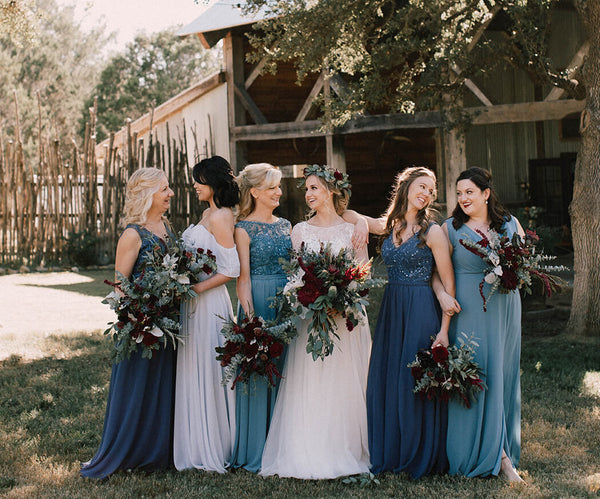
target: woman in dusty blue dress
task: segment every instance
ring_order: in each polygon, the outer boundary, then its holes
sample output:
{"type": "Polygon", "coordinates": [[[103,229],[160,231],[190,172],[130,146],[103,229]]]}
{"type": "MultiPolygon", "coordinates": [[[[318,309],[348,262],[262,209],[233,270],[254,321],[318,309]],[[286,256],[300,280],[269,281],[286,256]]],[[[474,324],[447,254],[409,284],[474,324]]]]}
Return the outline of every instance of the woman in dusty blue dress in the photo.
{"type": "MultiPolygon", "coordinates": [[[[477,231],[486,233],[490,230],[504,231],[509,238],[516,232],[524,236],[520,223],[501,206],[493,189],[491,175],[487,170],[475,167],[460,173],[457,182],[458,203],[451,218],[444,225],[450,241],[456,280],[456,297],[463,310],[452,322],[450,328],[450,341],[455,342],[459,333],[474,334],[478,346],[474,357],[482,370],[487,389],[478,395],[478,400],[469,410],[456,402],[449,403],[447,449],[451,475],[459,474],[471,477],[503,474],[509,481],[522,481],[514,467],[518,465],[520,456],[520,354],[521,332],[521,302],[518,290],[505,294],[496,292],[487,303],[487,311],[483,311],[483,303],[479,290],[486,266],[481,258],[468,250],[460,243],[461,238],[476,241],[482,238],[477,231]]],[[[487,297],[489,286],[486,282],[483,292],[487,297]]]]}
{"type": "MultiPolygon", "coordinates": [[[[381,249],[382,257],[388,269],[389,281],[384,294],[375,331],[370,363],[367,390],[369,449],[373,474],[388,471],[409,473],[415,479],[427,474],[444,472],[447,467],[445,448],[446,438],[446,405],[438,400],[426,400],[413,393],[414,380],[407,365],[414,360],[417,350],[440,344],[448,347],[449,311],[440,322],[440,310],[430,283],[435,266],[442,281],[436,280],[436,287],[443,285],[449,295],[454,294],[454,279],[447,239],[440,227],[432,222],[431,202],[435,199],[436,179],[432,171],[423,167],[406,168],[397,176],[390,204],[384,216],[377,220],[366,217],[371,231],[385,236],[381,249]]],[[[458,310],[457,304],[452,299],[450,304],[458,310]]]]}
{"type": "MultiPolygon", "coordinates": [[[[110,383],[105,419],[100,447],[93,458],[82,465],[81,476],[102,479],[119,470],[141,469],[146,471],[168,468],[172,462],[172,441],[175,352],[171,346],[156,351],[151,359],[142,358],[140,350],[127,359],[113,366],[110,383]]],[[[155,168],[142,168],[133,173],[128,181],[125,204],[125,219],[127,226],[118,242],[114,269],[127,277],[135,278],[142,271],[148,254],[157,245],[166,251],[166,238],[172,236],[164,216],[173,195],[164,172],[155,168]]]]}
{"type": "MultiPolygon", "coordinates": [[[[281,171],[268,163],[247,165],[237,178],[240,189],[240,207],[235,232],[235,239],[240,259],[240,275],[237,282],[237,292],[240,305],[239,316],[253,314],[267,320],[275,319],[276,311],[271,305],[277,290],[286,284],[286,276],[279,262],[280,258],[289,259],[291,225],[289,221],[275,216],[272,211],[278,206],[282,192],[280,187],[281,171]]],[[[234,467],[242,467],[251,472],[259,472],[262,454],[276,398],[277,386],[271,387],[264,378],[253,376],[247,385],[239,383],[236,387],[236,436],[232,461],[234,467]]],[[[277,363],[281,373],[283,365],[283,355],[277,363]]]]}

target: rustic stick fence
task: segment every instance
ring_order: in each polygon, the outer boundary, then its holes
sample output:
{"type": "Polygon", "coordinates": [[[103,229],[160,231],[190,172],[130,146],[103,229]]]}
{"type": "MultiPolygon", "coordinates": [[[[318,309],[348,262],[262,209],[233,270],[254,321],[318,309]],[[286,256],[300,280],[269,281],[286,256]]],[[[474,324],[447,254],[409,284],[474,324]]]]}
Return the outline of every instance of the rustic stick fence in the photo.
{"type": "MultiPolygon", "coordinates": [[[[69,154],[65,154],[58,138],[43,137],[40,105],[37,163],[26,158],[21,141],[18,119],[13,138],[6,138],[0,128],[0,265],[7,267],[26,265],[33,267],[72,264],[72,242],[84,238],[93,242],[94,259],[99,263],[107,263],[113,260],[120,228],[127,179],[135,169],[144,166],[153,166],[164,170],[175,193],[169,216],[177,232],[198,219],[201,209],[192,189],[188,160],[185,123],[176,129],[176,136],[172,137],[168,122],[166,126],[166,140],[162,143],[154,138],[152,127],[146,145],[131,129],[131,122],[127,121],[123,144],[115,144],[115,134],[111,134],[104,163],[100,164],[96,157],[95,129],[96,105],[90,111],[90,123],[86,126],[82,149],[73,142],[69,154]]],[[[15,96],[15,110],[18,118],[18,104],[15,96]]]]}

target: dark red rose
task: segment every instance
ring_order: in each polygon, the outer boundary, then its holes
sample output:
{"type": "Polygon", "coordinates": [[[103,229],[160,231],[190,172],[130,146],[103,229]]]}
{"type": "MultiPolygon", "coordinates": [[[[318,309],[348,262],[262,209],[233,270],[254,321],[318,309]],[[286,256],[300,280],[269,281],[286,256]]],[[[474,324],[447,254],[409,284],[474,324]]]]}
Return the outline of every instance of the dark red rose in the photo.
{"type": "Polygon", "coordinates": [[[349,332],[353,330],[355,326],[351,320],[349,319],[351,318],[347,318],[346,321],[346,326],[349,332]]]}
{"type": "Polygon", "coordinates": [[[245,345],[244,349],[244,353],[247,359],[251,359],[253,358],[257,355],[258,351],[258,344],[256,343],[251,343],[253,344],[249,344],[245,345]]]}
{"type": "Polygon", "coordinates": [[[276,341],[270,346],[269,351],[271,358],[277,358],[281,356],[283,354],[284,348],[283,344],[277,341],[276,341]]]}
{"type": "Polygon", "coordinates": [[[266,362],[269,358],[268,355],[267,355],[263,353],[263,354],[260,355],[260,359],[262,362],[266,362]]]}
{"type": "Polygon", "coordinates": [[[228,341],[225,345],[224,352],[231,356],[237,355],[236,354],[240,351],[241,347],[240,343],[239,343],[228,341]]]}
{"type": "Polygon", "coordinates": [[[314,285],[314,283],[307,284],[298,290],[298,299],[303,306],[308,307],[312,303],[314,303],[317,298],[325,293],[321,288],[314,285]]]}
{"type": "Polygon", "coordinates": [[[202,248],[197,248],[197,250],[196,250],[198,254],[202,254],[204,253],[204,249],[202,248]]]}
{"type": "Polygon", "coordinates": [[[423,374],[423,370],[421,367],[417,366],[413,366],[412,368],[411,366],[411,373],[413,377],[413,378],[417,380],[421,378],[423,374]]]}
{"type": "Polygon", "coordinates": [[[445,346],[440,345],[435,347],[431,350],[431,351],[434,362],[438,363],[446,361],[448,358],[448,351],[445,346]]]}
{"type": "Polygon", "coordinates": [[[202,271],[206,274],[210,274],[212,271],[211,267],[207,264],[206,264],[202,267],[202,271]]]}
{"type": "Polygon", "coordinates": [[[369,290],[370,289],[366,288],[359,291],[358,292],[359,296],[364,297],[368,295],[369,294],[369,290]]]}
{"type": "Polygon", "coordinates": [[[507,269],[503,269],[503,273],[500,277],[502,285],[505,289],[513,290],[517,288],[518,284],[518,278],[514,271],[507,269]]]}
{"type": "Polygon", "coordinates": [[[116,325],[118,329],[122,329],[124,326],[125,325],[124,322],[120,321],[116,323],[116,325]]]}
{"type": "Polygon", "coordinates": [[[339,272],[339,269],[332,264],[331,263],[328,267],[328,272],[331,274],[335,274],[339,272]]]}
{"type": "Polygon", "coordinates": [[[343,179],[343,174],[340,172],[336,170],[334,173],[334,178],[339,181],[342,181],[343,179]]]}
{"type": "Polygon", "coordinates": [[[147,346],[150,346],[158,342],[159,340],[157,337],[150,333],[143,334],[143,338],[142,343],[147,346]]]}

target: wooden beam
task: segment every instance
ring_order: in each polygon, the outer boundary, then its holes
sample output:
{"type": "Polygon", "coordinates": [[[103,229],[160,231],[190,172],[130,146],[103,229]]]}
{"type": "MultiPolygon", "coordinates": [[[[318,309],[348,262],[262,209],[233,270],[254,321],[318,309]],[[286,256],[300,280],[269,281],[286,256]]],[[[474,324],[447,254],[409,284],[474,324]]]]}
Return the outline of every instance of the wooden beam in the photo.
{"type": "MultiPolygon", "coordinates": [[[[568,114],[582,111],[586,102],[571,99],[548,102],[535,102],[466,108],[465,111],[472,116],[473,124],[478,125],[542,121],[563,119],[568,114]]],[[[443,125],[439,111],[423,111],[412,114],[395,114],[373,115],[357,118],[334,130],[338,134],[347,134],[400,129],[438,128],[443,125]]],[[[322,122],[318,120],[272,123],[261,125],[250,125],[233,127],[230,132],[232,137],[241,141],[252,141],[315,137],[327,136],[327,131],[322,130],[322,122]]]]}
{"type": "MultiPolygon", "coordinates": [[[[487,97],[471,79],[467,78],[464,81],[464,85],[486,106],[493,106],[493,104],[487,97]]],[[[462,71],[458,65],[454,64],[451,69],[457,75],[461,75],[462,71]]]]}
{"type": "Polygon", "coordinates": [[[572,113],[581,112],[585,106],[585,100],[579,100],[569,99],[555,101],[529,102],[513,104],[497,105],[489,107],[467,108],[466,111],[472,116],[473,124],[479,125],[542,121],[559,120],[572,113]]]}
{"type": "Polygon", "coordinates": [[[464,133],[454,129],[455,130],[442,131],[441,139],[442,153],[442,162],[444,171],[445,185],[446,213],[449,217],[457,202],[456,189],[456,182],[459,175],[467,167],[465,141],[464,133]]]}
{"type": "Polygon", "coordinates": [[[237,96],[240,100],[243,106],[248,112],[251,116],[253,120],[256,124],[264,124],[269,123],[265,117],[260,110],[252,98],[248,93],[244,87],[236,83],[234,89],[237,96]]]}
{"type": "Polygon", "coordinates": [[[483,34],[496,15],[501,9],[501,6],[495,5],[490,12],[490,17],[480,26],[475,34],[472,39],[467,48],[467,52],[471,52],[476,45],[483,34]]]}
{"type": "Polygon", "coordinates": [[[264,67],[266,63],[266,57],[260,60],[258,64],[254,67],[246,79],[244,86],[247,90],[254,82],[260,74],[264,67]]]}
{"type": "Polygon", "coordinates": [[[318,95],[322,89],[324,84],[324,74],[322,71],[317,80],[313,86],[309,94],[302,107],[295,120],[297,122],[305,120],[313,105],[318,95]]]}
{"type": "Polygon", "coordinates": [[[235,35],[230,31],[225,37],[223,41],[223,52],[226,70],[227,92],[227,103],[228,121],[230,129],[229,146],[230,155],[229,159],[234,172],[240,171],[246,165],[246,149],[245,144],[240,143],[233,138],[231,133],[231,129],[237,126],[242,126],[246,124],[246,112],[236,97],[236,88],[243,86],[245,81],[244,74],[244,63],[243,38],[239,35],[235,35]]]}
{"type": "Polygon", "coordinates": [[[344,135],[338,134],[328,134],[326,137],[326,159],[327,165],[341,172],[346,172],[346,160],[344,142],[345,140],[344,135]]]}
{"type": "MultiPolygon", "coordinates": [[[[588,54],[590,45],[589,40],[584,42],[572,59],[566,69],[567,72],[571,73],[581,66],[586,55],[588,54]]],[[[549,93],[544,100],[547,101],[551,101],[558,100],[565,92],[565,90],[559,87],[554,87],[549,93]]]]}

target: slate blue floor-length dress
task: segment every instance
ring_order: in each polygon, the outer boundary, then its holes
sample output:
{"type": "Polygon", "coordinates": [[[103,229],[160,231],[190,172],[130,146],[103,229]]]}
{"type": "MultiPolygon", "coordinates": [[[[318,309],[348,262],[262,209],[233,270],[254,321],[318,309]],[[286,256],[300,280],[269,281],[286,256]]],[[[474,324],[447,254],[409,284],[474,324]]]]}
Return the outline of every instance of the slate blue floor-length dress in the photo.
{"type": "MultiPolygon", "coordinates": [[[[520,375],[521,321],[521,299],[517,290],[505,295],[497,291],[487,303],[487,312],[483,312],[483,302],[479,292],[479,285],[484,276],[485,265],[482,259],[465,248],[460,243],[460,239],[480,240],[480,236],[465,224],[455,231],[449,219],[446,223],[453,250],[452,258],[456,279],[456,297],[462,308],[461,312],[452,320],[449,333],[451,343],[455,342],[458,335],[463,332],[469,335],[473,333],[479,345],[476,350],[475,360],[483,370],[483,378],[488,388],[478,395],[478,400],[469,410],[456,402],[449,403],[447,449],[451,474],[458,474],[471,477],[479,476],[499,475],[502,451],[506,452],[514,466],[518,465],[520,454],[520,410],[521,404],[520,375]]],[[[517,223],[513,216],[503,227],[510,238],[517,230],[517,223]]],[[[487,283],[483,290],[486,297],[490,289],[487,283]]]]}
{"type": "Polygon", "coordinates": [[[445,450],[447,409],[444,403],[434,400],[424,400],[413,392],[414,380],[407,365],[414,360],[417,350],[431,346],[431,338],[440,331],[440,314],[436,299],[429,284],[433,267],[433,255],[428,246],[418,248],[419,238],[415,235],[396,248],[390,235],[383,243],[381,253],[388,270],[389,282],[385,290],[374,335],[367,389],[367,398],[369,445],[373,474],[386,471],[408,472],[414,479],[432,472],[443,472],[447,467],[445,450]]]}
{"type": "MultiPolygon", "coordinates": [[[[239,221],[235,227],[245,230],[250,238],[250,267],[252,294],[255,315],[267,320],[275,319],[276,310],[270,306],[277,290],[286,284],[286,275],[279,262],[279,258],[288,259],[291,246],[291,225],[289,221],[280,218],[272,224],[250,221],[239,221]]],[[[254,376],[247,384],[240,383],[236,385],[236,437],[232,461],[234,467],[242,467],[251,472],[257,472],[260,468],[263,449],[274,408],[278,384],[271,388],[265,379],[254,376]]],[[[284,356],[278,362],[279,372],[283,371],[284,356]]]]}
{"type": "MultiPolygon", "coordinates": [[[[157,350],[151,360],[143,358],[140,349],[129,358],[113,366],[111,376],[105,419],[100,447],[93,458],[82,466],[81,475],[85,477],[103,479],[118,470],[142,469],[147,471],[166,468],[172,463],[172,444],[175,350],[169,345],[164,349],[157,350]]],[[[156,245],[161,245],[164,249],[164,242],[148,230],[138,225],[127,225],[139,233],[142,243],[131,277],[136,278],[142,270],[147,253],[156,245]]]]}

